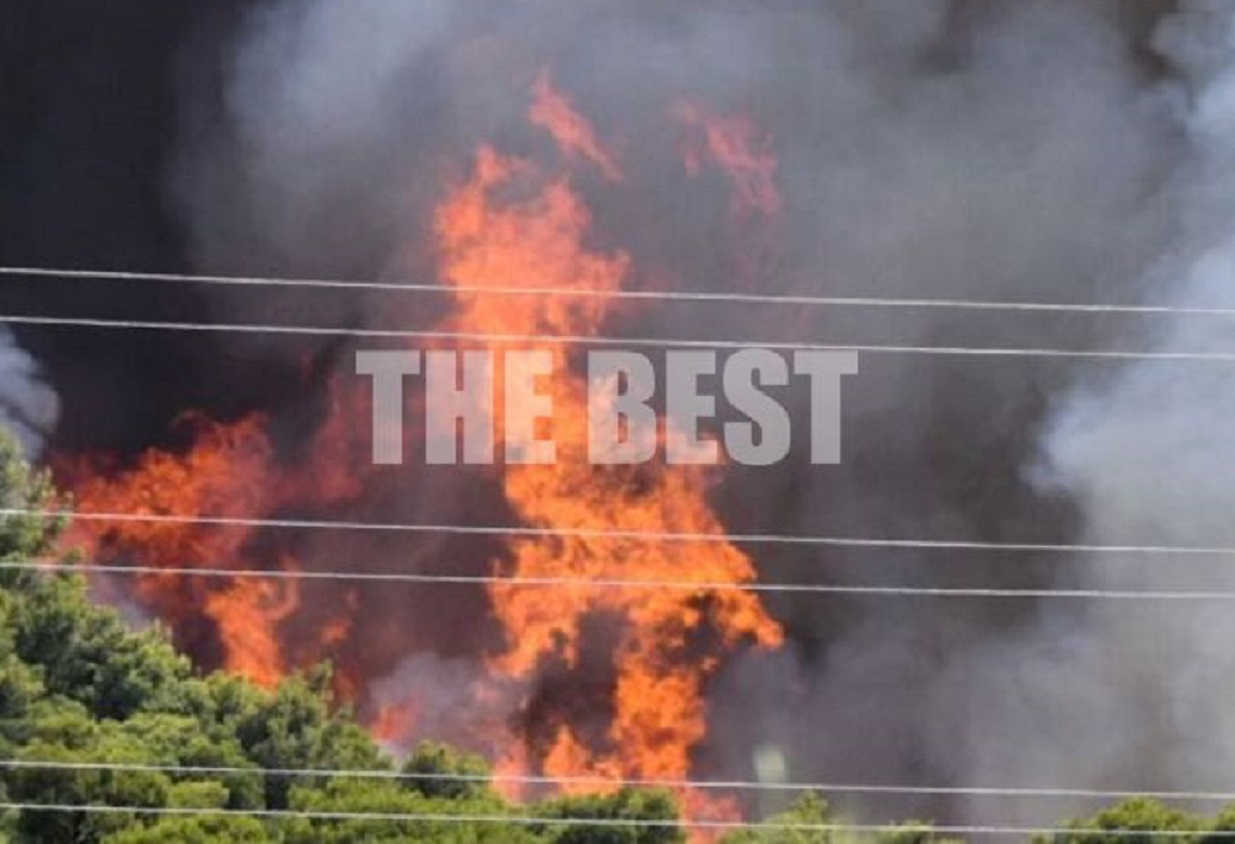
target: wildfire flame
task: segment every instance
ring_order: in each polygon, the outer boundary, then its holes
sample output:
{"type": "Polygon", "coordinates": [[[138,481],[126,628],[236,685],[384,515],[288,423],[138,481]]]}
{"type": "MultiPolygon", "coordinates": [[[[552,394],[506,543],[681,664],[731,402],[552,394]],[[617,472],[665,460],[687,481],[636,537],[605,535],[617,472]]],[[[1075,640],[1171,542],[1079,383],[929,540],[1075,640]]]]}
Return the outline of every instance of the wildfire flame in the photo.
{"type": "Polygon", "coordinates": [[[773,217],[781,210],[783,201],[776,184],[777,159],[771,150],[771,138],[759,131],[752,121],[742,115],[720,116],[698,103],[679,101],[671,112],[689,132],[681,146],[684,164],[691,175],[697,175],[703,168],[705,160],[710,161],[728,176],[735,188],[731,210],[738,218],[754,212],[773,217]]]}
{"type": "MultiPolygon", "coordinates": [[[[750,559],[729,543],[667,544],[569,535],[509,542],[509,559],[496,564],[500,571],[525,578],[559,577],[700,583],[695,591],[572,587],[544,589],[497,583],[489,589],[497,617],[506,631],[506,649],[491,660],[493,669],[507,676],[530,677],[554,660],[571,670],[579,667],[588,618],[616,618],[620,628],[612,654],[614,676],[609,727],[598,737],[563,716],[544,745],[530,749],[549,776],[598,775],[613,778],[685,778],[689,773],[691,752],[706,735],[704,686],[719,664],[719,654],[747,639],[769,648],[781,643],[781,631],[751,592],[713,589],[707,584],[751,582],[756,574],[750,559]]],[[[442,278],[460,288],[505,284],[599,291],[617,290],[630,271],[630,258],[622,252],[598,253],[583,246],[591,224],[587,208],[566,177],[537,173],[531,163],[503,157],[487,147],[479,150],[473,175],[442,204],[436,219],[442,278]],[[516,178],[526,194],[518,201],[498,200],[516,178]]],[[[723,527],[707,503],[708,469],[665,465],[602,467],[590,465],[587,454],[588,388],[582,377],[558,375],[552,380],[555,464],[507,466],[502,478],[505,495],[523,523],[549,529],[662,533],[723,534],[723,527]]],[[[608,314],[609,299],[597,297],[510,301],[464,294],[453,323],[468,330],[498,334],[542,332],[577,335],[595,334],[608,314]]],[[[590,125],[540,77],[532,119],[547,128],[568,154],[577,148],[576,138],[594,138],[590,125]]],[[[519,752],[510,766],[526,764],[528,753],[519,752]]],[[[612,166],[607,158],[591,156],[602,169],[612,166]]]]}
{"type": "MultiPolygon", "coordinates": [[[[265,416],[255,413],[227,425],[196,413],[185,414],[180,423],[192,434],[192,446],[183,453],[151,448],[131,467],[117,472],[109,460],[96,457],[62,461],[58,472],[73,490],[76,510],[86,514],[253,520],[267,518],[293,502],[320,506],[354,498],[362,489],[351,467],[364,464],[347,457],[357,446],[349,419],[356,405],[332,385],[329,411],[303,466],[288,468],[277,463],[265,416]]],[[[300,591],[295,580],[182,576],[178,573],[134,575],[136,602],[169,624],[181,643],[192,651],[201,634],[201,617],[207,621],[220,665],[266,686],[273,685],[294,666],[287,663],[278,625],[293,615],[300,604],[300,591]]],[[[248,524],[195,524],[183,521],[92,520],[78,519],[65,539],[68,545],[83,548],[89,559],[154,567],[294,570],[295,559],[255,547],[256,527],[248,524]]],[[[335,644],[350,622],[343,615],[321,630],[322,644],[335,644]]],[[[343,601],[341,610],[354,615],[355,602],[343,601]]]]}
{"type": "MultiPolygon", "coordinates": [[[[83,512],[189,517],[205,513],[222,517],[249,517],[267,510],[272,487],[272,448],[265,432],[265,418],[254,415],[227,426],[193,414],[184,422],[195,430],[194,447],[183,455],[155,449],[146,453],[136,468],[116,478],[79,463],[69,473],[83,479],[74,484],[75,505],[83,512]]],[[[297,597],[280,583],[262,585],[259,581],[236,579],[220,585],[214,578],[183,578],[175,575],[143,574],[135,577],[137,600],[181,631],[199,610],[213,622],[224,648],[225,667],[265,684],[274,683],[285,671],[271,621],[287,616],[297,597]]],[[[107,523],[78,520],[68,540],[85,548],[91,559],[128,558],[141,565],[177,567],[242,566],[244,547],[253,532],[249,528],[225,525],[201,530],[181,523],[127,521],[107,523]]]]}
{"type": "Polygon", "coordinates": [[[557,91],[552,85],[547,71],[541,71],[533,87],[534,101],[529,113],[530,122],[546,130],[566,154],[578,155],[590,160],[610,182],[622,182],[622,175],[612,155],[599,141],[591,124],[577,113],[569,99],[557,91]]]}
{"type": "MultiPolygon", "coordinates": [[[[496,754],[502,771],[626,779],[686,779],[694,751],[706,735],[705,687],[729,651],[743,643],[776,648],[783,634],[753,593],[714,585],[751,583],[757,575],[751,559],[727,541],[662,543],[591,536],[549,536],[510,540],[491,567],[502,575],[699,584],[696,589],[490,586],[487,594],[505,640],[486,662],[494,682],[522,682],[529,691],[519,712],[509,714],[496,754]],[[537,684],[554,685],[562,698],[545,702],[537,684]]],[[[330,507],[362,498],[366,493],[369,410],[361,398],[332,384],[328,411],[305,460],[289,467],[276,458],[264,417],[255,415],[227,424],[190,414],[193,445],[183,452],[151,450],[124,471],[90,458],[63,467],[80,512],[263,519],[290,508],[330,507]]],[[[515,286],[615,292],[635,273],[630,254],[589,248],[592,216],[570,176],[482,145],[475,153],[469,175],[449,190],[433,216],[436,256],[444,282],[462,289],[515,286]]],[[[552,397],[556,461],[549,465],[507,465],[495,476],[512,511],[522,523],[549,530],[723,535],[724,527],[706,500],[715,470],[698,466],[592,466],[587,456],[588,383],[570,370],[570,350],[554,345],[559,368],[544,390],[552,397]]],[[[168,622],[184,644],[205,621],[223,666],[269,685],[294,668],[281,632],[302,608],[302,594],[293,581],[150,574],[136,578],[136,602],[168,622]]],[[[127,521],[78,521],[69,539],[99,561],[124,560],[151,566],[293,570],[298,560],[248,526],[127,521]]],[[[602,295],[514,297],[460,291],[446,326],[475,334],[594,335],[614,313],[615,301],[602,295]]],[[[715,119],[700,107],[680,105],[675,114],[705,140],[686,163],[697,171],[705,152],[734,179],[735,202],[772,215],[781,205],[774,181],[775,160],[748,122],[715,119]]],[[[590,124],[542,72],[533,84],[528,120],[548,133],[566,159],[590,163],[612,187],[625,184],[619,165],[590,124]]],[[[321,627],[307,658],[321,659],[349,638],[364,601],[351,591],[321,627]]],[[[371,728],[381,741],[401,745],[416,726],[419,703],[411,698],[378,711],[371,728]]],[[[687,792],[684,807],[694,816],[732,812],[732,806],[687,792]]],[[[345,694],[357,695],[366,679],[348,675],[339,682],[345,694]]],[[[498,429],[507,452],[530,445],[498,429]]],[[[507,698],[480,690],[476,699],[498,705],[507,698]]]]}

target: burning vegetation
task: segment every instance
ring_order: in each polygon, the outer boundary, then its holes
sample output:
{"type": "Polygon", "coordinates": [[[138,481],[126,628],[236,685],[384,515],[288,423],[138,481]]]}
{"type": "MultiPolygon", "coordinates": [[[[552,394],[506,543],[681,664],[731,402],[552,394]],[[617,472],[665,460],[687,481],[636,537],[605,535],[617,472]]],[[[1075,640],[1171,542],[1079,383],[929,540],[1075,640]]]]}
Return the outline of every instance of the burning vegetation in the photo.
{"type": "MultiPolygon", "coordinates": [[[[473,692],[488,712],[462,706],[450,733],[488,751],[502,774],[600,778],[617,787],[626,779],[683,780],[695,774],[692,755],[707,735],[707,683],[734,650],[751,645],[776,649],[783,632],[754,593],[715,585],[742,585],[757,577],[750,557],[724,541],[668,543],[573,534],[577,530],[722,535],[726,530],[707,500],[714,468],[653,463],[637,466],[590,466],[587,453],[588,384],[580,374],[554,380],[556,462],[546,465],[505,465],[468,481],[497,488],[516,524],[545,530],[544,536],[511,538],[481,560],[483,570],[503,577],[698,583],[698,589],[608,588],[579,584],[549,588],[496,581],[487,589],[487,607],[498,635],[479,661],[473,692]],[[485,687],[520,689],[514,698],[485,687]]],[[[305,598],[298,580],[218,576],[220,569],[294,572],[308,566],[279,531],[254,523],[292,513],[334,515],[362,502],[366,513],[381,512],[379,496],[398,495],[398,479],[366,462],[367,396],[335,384],[312,445],[298,463],[279,454],[268,419],[256,414],[226,424],[192,412],[182,422],[190,441],[182,451],[150,450],[130,466],[116,467],[94,457],[62,459],[62,474],[84,515],[67,539],[100,562],[211,569],[210,575],[141,574],[127,600],[168,624],[179,642],[204,663],[226,668],[268,686],[323,659],[336,661],[337,687],[371,713],[372,732],[390,745],[406,747],[419,736],[416,678],[400,699],[373,700],[356,616],[367,612],[363,589],[333,603],[332,616],[304,624],[305,598]],[[152,515],[159,521],[107,520],[105,514],[152,515]]],[[[478,335],[593,335],[601,332],[615,304],[604,295],[515,297],[483,294],[485,287],[539,287],[602,294],[619,290],[637,273],[627,252],[594,248],[593,216],[574,184],[584,167],[620,191],[624,180],[616,156],[544,72],[531,89],[528,121],[549,135],[559,151],[552,167],[484,145],[470,158],[469,175],[445,187],[432,224],[434,261],[443,284],[460,288],[441,328],[478,335]]],[[[779,211],[774,160],[765,140],[743,119],[714,117],[703,107],[680,105],[671,111],[692,137],[684,166],[693,174],[705,158],[732,176],[734,209],[772,216],[779,211]]],[[[686,804],[696,815],[732,816],[734,806],[691,793],[686,804]]],[[[507,452],[532,445],[503,430],[498,439],[507,452]]],[[[433,600],[433,586],[422,586],[405,609],[433,600]]],[[[364,560],[339,561],[330,567],[366,569],[364,560]]],[[[554,346],[554,353],[569,363],[571,349],[554,346]]]]}
{"type": "MultiPolygon", "coordinates": [[[[1235,4],[1221,0],[831,0],[579,2],[190,0],[43,0],[4,28],[0,150],[0,424],[50,465],[79,515],[55,548],[3,547],[8,561],[83,548],[95,613],[62,577],[14,576],[0,584],[4,738],[15,756],[180,764],[371,767],[381,750],[433,771],[457,762],[413,750],[427,736],[484,757],[502,794],[439,781],[423,799],[480,794],[468,811],[506,811],[514,797],[539,811],[665,817],[669,800],[625,788],[635,781],[716,779],[750,788],[679,788],[678,803],[699,820],[775,812],[781,781],[900,784],[836,797],[852,818],[927,817],[979,826],[1053,824],[1104,789],[1224,793],[1235,758],[1231,613],[1222,601],[1109,601],[1110,593],[1235,592],[1222,556],[1165,551],[1235,547],[1230,436],[1230,295],[1235,4]],[[588,466],[584,425],[605,402],[583,359],[621,339],[683,346],[652,357],[658,385],[700,346],[725,343],[725,365],[700,376],[702,396],[720,396],[746,346],[863,348],[861,374],[846,389],[844,463],[807,459],[796,436],[774,460],[679,466],[678,388],[640,404],[646,464],[588,466]],[[450,380],[455,355],[498,360],[508,351],[551,355],[553,376],[495,367],[492,402],[453,395],[469,412],[513,401],[527,414],[490,425],[500,464],[439,466],[429,453],[442,440],[427,385],[450,380]],[[446,362],[409,380],[398,465],[374,465],[370,382],[350,364],[380,350],[446,362]],[[325,698],[354,733],[338,753],[317,752],[325,698]],[[511,459],[554,446],[552,466],[511,459]],[[1036,786],[1070,788],[1074,801],[1037,794],[1036,786]],[[526,427],[546,395],[556,412],[526,427]],[[554,335],[542,350],[511,336],[554,335]],[[403,330],[434,332],[410,350],[403,330]]],[[[8,795],[176,805],[184,776],[10,770],[0,775],[8,795]]],[[[124,843],[201,838],[169,829],[114,840],[78,811],[54,830],[47,813],[0,813],[0,839],[24,824],[30,840],[124,843]]],[[[213,806],[286,809],[288,789],[275,776],[211,782],[213,806]]],[[[297,806],[426,807],[419,796],[323,784],[297,806]]],[[[1095,820],[1108,828],[1210,830],[1210,823],[1140,802],[1095,820]]],[[[802,383],[766,378],[796,432],[815,399],[802,383]]],[[[713,432],[734,432],[741,407],[721,401],[713,432]]],[[[502,826],[495,840],[579,840],[502,826]]],[[[282,841],[331,841],[322,825],[282,841]]],[[[40,533],[21,519],[0,543],[40,533]]],[[[808,800],[796,818],[828,817],[808,800]]]]}

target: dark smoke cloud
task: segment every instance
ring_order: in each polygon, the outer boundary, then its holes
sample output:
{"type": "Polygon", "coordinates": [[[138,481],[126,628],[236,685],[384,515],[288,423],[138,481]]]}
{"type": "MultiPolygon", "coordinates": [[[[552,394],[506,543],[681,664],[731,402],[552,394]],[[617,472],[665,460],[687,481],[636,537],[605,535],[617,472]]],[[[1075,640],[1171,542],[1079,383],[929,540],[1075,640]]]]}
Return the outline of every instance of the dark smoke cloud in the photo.
{"type": "MultiPolygon", "coordinates": [[[[577,177],[596,209],[597,246],[631,250],[644,286],[1043,301],[1220,303],[1227,266],[1230,20],[1223,4],[1052,0],[878,2],[520,3],[359,1],[348,3],[261,2],[241,14],[165,22],[147,65],[176,95],[156,112],[176,126],[175,143],[131,150],[119,130],[100,145],[127,149],[158,189],[138,201],[128,183],[87,193],[105,209],[140,208],[132,229],[88,250],[44,232],[47,220],[76,219],[67,208],[29,224],[48,249],[2,254],[291,275],[432,278],[428,214],[447,176],[464,172],[467,151],[482,140],[534,158],[550,152],[524,119],[530,85],[544,66],[617,149],[628,180],[617,189],[584,172],[577,177]],[[785,218],[750,238],[734,234],[723,179],[684,179],[670,107],[680,97],[751,115],[774,138],[785,218]]],[[[700,758],[707,774],[750,777],[756,748],[783,747],[791,778],[938,784],[1087,787],[1210,787],[1235,758],[1235,726],[1221,705],[1230,667],[1221,613],[1068,603],[826,600],[815,597],[773,601],[792,638],[781,654],[744,656],[713,684],[713,733],[700,758]]],[[[839,467],[730,471],[716,497],[733,530],[1049,542],[1227,542],[1230,487],[1219,478],[1227,393],[1222,369],[868,356],[846,391],[845,462],[839,467]]],[[[622,317],[612,330],[650,335],[1041,347],[1222,348],[1223,326],[1113,318],[663,306],[622,317]]],[[[757,550],[764,580],[1011,586],[1223,583],[1220,573],[1185,561],[1107,561],[1051,555],[757,550]]],[[[256,339],[174,349],[207,387],[167,392],[166,407],[295,406],[291,363],[304,349],[256,339]],[[265,365],[237,390],[219,372],[219,358],[265,365]]],[[[166,306],[215,316],[384,325],[432,322],[441,302],[300,293],[193,297],[166,306]]],[[[371,631],[387,673],[381,697],[425,671],[458,689],[487,633],[470,630],[477,606],[441,602],[413,624],[424,652],[400,667],[406,628],[391,640],[371,631]]],[[[485,517],[496,502],[471,502],[455,485],[415,478],[365,504],[393,516],[485,517]]],[[[1035,803],[906,804],[857,806],[868,813],[914,810],[977,820],[1049,820],[1077,806],[1035,803]]],[[[67,401],[64,442],[88,440],[62,344],[30,339],[67,401]]],[[[345,549],[316,545],[305,553],[425,565],[443,550],[348,541],[345,549]]],[[[58,112],[51,108],[4,148],[27,184],[39,184],[35,141],[58,112]]],[[[407,612],[414,595],[384,595],[366,617],[407,612]]],[[[43,95],[46,102],[99,101],[86,85],[43,95]]],[[[115,413],[139,415],[140,395],[121,390],[115,413]]],[[[126,370],[160,395],[152,362],[126,370]]],[[[482,559],[486,549],[451,548],[452,556],[482,559]]],[[[146,304],[108,288],[107,301],[146,304]]],[[[104,161],[75,148],[66,160],[104,161]]],[[[147,113],[134,105],[117,124],[147,113]]]]}
{"type": "MultiPolygon", "coordinates": [[[[221,32],[244,4],[228,0],[207,4],[175,0],[153,6],[140,0],[51,0],[38,3],[8,3],[0,11],[0,256],[5,265],[184,271],[190,268],[177,218],[168,199],[167,170],[177,145],[181,76],[177,61],[194,32],[221,32]]],[[[163,436],[170,418],[187,406],[253,404],[263,395],[251,385],[213,373],[222,351],[208,338],[186,343],[143,335],[21,328],[13,330],[23,347],[34,355],[64,405],[53,439],[59,448],[116,447],[132,451],[163,436]]],[[[206,315],[209,299],[188,288],[174,291],[6,277],[0,285],[3,312],[149,316],[160,308],[179,309],[186,319],[206,315]]],[[[57,422],[46,414],[39,424],[57,422]]]]}

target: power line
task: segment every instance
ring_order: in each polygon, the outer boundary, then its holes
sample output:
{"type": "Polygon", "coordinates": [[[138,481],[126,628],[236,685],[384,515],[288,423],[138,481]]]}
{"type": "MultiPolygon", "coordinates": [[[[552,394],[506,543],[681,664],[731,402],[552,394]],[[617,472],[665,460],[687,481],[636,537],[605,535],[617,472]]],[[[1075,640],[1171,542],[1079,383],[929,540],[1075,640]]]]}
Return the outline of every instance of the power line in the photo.
{"type": "Polygon", "coordinates": [[[972,550],[1018,552],[1206,556],[1235,556],[1235,546],[1116,545],[882,538],[763,533],[710,533],[589,528],[370,522],[361,521],[234,517],[228,516],[57,511],[0,507],[0,516],[17,516],[52,519],[67,518],[77,521],[219,526],[226,527],[425,533],[464,535],[601,539],[694,544],[701,543],[800,545],[918,550],[972,550]]]}
{"type": "Polygon", "coordinates": [[[387,282],[256,276],[238,276],[20,267],[0,267],[0,275],[124,281],[146,281],[224,286],[362,290],[459,295],[533,296],[720,303],[810,305],[847,307],[972,310],[1022,312],[1150,315],[1235,316],[1235,308],[1105,304],[1057,303],[955,299],[829,296],[673,290],[648,290],[564,288],[514,285],[452,285],[409,282],[387,282]]]}
{"type": "Polygon", "coordinates": [[[1151,352],[1120,350],[1089,350],[1040,348],[847,344],[746,340],[667,338],[526,334],[440,330],[386,329],[238,323],[208,323],[19,315],[0,315],[0,323],[106,329],[206,332],[398,339],[448,340],[498,344],[544,343],[558,345],[605,346],[682,349],[693,348],[735,350],[758,348],[780,351],[850,351],[870,353],[999,358],[1018,357],[1111,360],[1133,360],[1235,362],[1235,352],[1151,352]]]}
{"type": "Polygon", "coordinates": [[[1044,788],[913,786],[819,782],[813,783],[784,783],[743,780],[706,780],[643,778],[618,779],[598,776],[564,776],[501,774],[478,774],[384,770],[293,768],[266,768],[231,766],[216,766],[16,759],[0,759],[0,769],[15,769],[165,773],[195,775],[236,775],[309,778],[316,777],[420,782],[429,781],[472,783],[508,783],[530,785],[626,787],[678,789],[777,791],[924,796],[978,796],[1028,798],[1117,800],[1138,797],[1167,800],[1235,802],[1235,792],[1197,791],[1157,791],[1044,788]]]}
{"type": "Polygon", "coordinates": [[[201,816],[285,819],[407,822],[413,823],[504,824],[527,826],[588,826],[600,828],[664,828],[730,830],[752,829],[787,832],[837,832],[862,834],[917,833],[932,835],[1053,835],[1143,837],[1148,839],[1187,838],[1214,833],[1213,829],[1161,830],[981,825],[935,825],[912,822],[900,824],[875,824],[759,822],[734,820],[550,817],[493,814],[477,815],[389,812],[366,812],[302,810],[124,806],[89,804],[78,805],[23,802],[0,802],[0,810],[114,814],[137,814],[155,816],[201,816]]]}
{"type": "Polygon", "coordinates": [[[401,572],[277,570],[236,569],[208,567],[96,564],[73,566],[43,561],[2,561],[0,570],[23,570],[59,573],[88,572],[111,574],[294,580],[347,580],[367,582],[395,582],[442,585],[498,585],[510,587],[542,587],[608,589],[658,589],[693,592],[735,592],[858,595],[901,597],[1019,599],[1042,598],[1177,601],[1235,601],[1235,591],[1056,589],[1022,589],[971,587],[926,587],[826,584],[745,583],[741,582],[533,576],[480,575],[450,575],[401,572]]]}

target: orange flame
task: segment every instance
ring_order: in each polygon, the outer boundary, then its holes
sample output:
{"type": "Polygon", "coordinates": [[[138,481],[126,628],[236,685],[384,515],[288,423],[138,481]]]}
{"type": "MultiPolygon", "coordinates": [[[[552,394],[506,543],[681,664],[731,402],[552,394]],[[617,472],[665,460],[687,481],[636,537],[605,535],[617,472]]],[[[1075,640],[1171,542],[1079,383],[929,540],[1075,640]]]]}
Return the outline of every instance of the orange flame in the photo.
{"type": "MultiPolygon", "coordinates": [[[[494,569],[521,578],[559,577],[698,584],[688,589],[563,587],[550,589],[497,583],[487,590],[506,642],[488,663],[495,678],[531,682],[552,672],[605,679],[572,684],[591,696],[586,705],[550,712],[536,728],[507,723],[498,753],[498,770],[614,779],[685,779],[708,724],[704,694],[726,653],[747,643],[770,649],[782,643],[782,631],[751,591],[714,587],[755,581],[752,561],[730,542],[660,543],[577,535],[513,539],[494,569]]],[[[434,233],[442,279],[453,286],[482,289],[482,293],[459,293],[450,327],[475,333],[590,336],[614,315],[614,301],[601,295],[517,297],[483,294],[484,287],[531,287],[616,292],[634,271],[627,252],[592,248],[592,219],[570,178],[484,146],[476,152],[470,176],[452,189],[435,212],[434,233]]],[[[324,506],[357,498],[366,491],[368,415],[363,400],[332,385],[329,410],[304,462],[291,468],[277,462],[263,416],[254,415],[228,425],[192,415],[193,445],[182,453],[152,449],[125,472],[92,462],[69,468],[80,512],[264,518],[293,505],[324,506]]],[[[565,369],[569,355],[556,345],[559,368],[546,389],[553,399],[553,465],[508,465],[499,477],[506,500],[522,523],[540,528],[627,533],[682,533],[722,536],[725,528],[706,500],[714,469],[698,466],[592,466],[587,456],[588,383],[565,369]]],[[[137,577],[137,600],[187,637],[204,614],[226,667],[266,684],[293,668],[280,641],[281,628],[301,609],[302,594],[290,581],[150,574],[137,577]]],[[[69,538],[96,559],[191,568],[296,568],[298,561],[255,540],[255,528],[235,525],[78,521],[69,538]]],[[[678,117],[703,131],[704,143],[686,163],[697,171],[704,151],[732,176],[739,205],[771,214],[780,207],[773,156],[748,122],[714,119],[698,106],[679,106],[678,117]]],[[[533,87],[528,121],[547,131],[565,156],[590,163],[610,182],[621,182],[622,172],[589,123],[542,73],[533,87]]],[[[354,592],[320,628],[316,647],[296,659],[319,659],[350,636],[362,601],[354,592]]],[[[380,740],[403,746],[416,727],[417,699],[380,709],[371,728],[380,740]]],[[[733,804],[686,791],[683,809],[693,817],[733,816],[733,804]]],[[[504,696],[479,690],[477,701],[498,710],[504,696]]],[[[527,445],[498,432],[508,452],[527,445]]],[[[355,677],[346,677],[346,689],[356,693],[355,677]]]]}
{"type": "Polygon", "coordinates": [[[227,656],[227,669],[268,687],[274,685],[288,672],[276,635],[277,625],[294,612],[299,603],[299,589],[294,581],[236,579],[227,587],[210,591],[205,598],[205,613],[218,623],[218,636],[227,656]]]}
{"type": "MultiPolygon", "coordinates": [[[[77,510],[89,513],[192,517],[205,513],[225,517],[249,517],[266,509],[272,480],[272,449],[265,433],[265,420],[256,414],[227,426],[191,413],[185,420],[195,433],[194,446],[184,455],[155,449],[146,453],[136,468],[117,477],[81,464],[69,471],[81,479],[74,485],[77,510]]],[[[218,639],[224,645],[226,666],[262,683],[271,683],[282,673],[276,646],[263,619],[268,610],[274,619],[287,613],[295,594],[280,595],[254,580],[237,578],[220,585],[209,578],[183,578],[173,575],[143,574],[136,577],[138,599],[177,628],[198,605],[217,627],[218,639]]],[[[118,521],[114,523],[77,520],[67,540],[83,547],[91,558],[126,559],[138,564],[173,567],[237,566],[252,530],[242,526],[198,526],[175,522],[118,521]]]]}
{"type": "MultiPolygon", "coordinates": [[[[192,435],[192,445],[183,454],[155,448],[145,452],[133,468],[117,472],[96,457],[62,466],[74,491],[76,510],[81,513],[249,520],[265,518],[290,502],[320,503],[345,500],[359,493],[360,486],[347,455],[355,446],[346,416],[355,410],[332,384],[330,413],[313,441],[308,464],[290,470],[276,463],[264,416],[257,413],[227,425],[193,412],[181,419],[192,435]]],[[[222,666],[269,687],[289,671],[279,637],[279,625],[300,608],[300,590],[297,582],[246,577],[226,578],[147,573],[134,576],[137,602],[166,621],[181,640],[198,636],[199,614],[211,623],[222,666]]],[[[257,527],[245,524],[78,519],[66,538],[67,545],[83,548],[89,559],[164,568],[269,569],[268,556],[250,547],[257,527]]],[[[340,604],[342,615],[321,631],[321,650],[337,644],[357,606],[351,600],[340,604]]],[[[295,569],[296,561],[281,556],[275,569],[295,569]]]]}
{"type": "MultiPolygon", "coordinates": [[[[752,592],[714,589],[711,584],[742,584],[756,578],[751,560],[729,543],[667,544],[570,536],[510,541],[509,559],[498,566],[513,576],[698,582],[698,590],[600,589],[582,586],[545,589],[498,583],[489,589],[497,617],[506,631],[506,649],[491,660],[493,669],[505,676],[531,678],[552,661],[574,669],[580,664],[585,622],[598,616],[621,622],[612,657],[615,677],[608,729],[599,737],[566,719],[558,723],[547,746],[533,748],[534,761],[549,776],[591,775],[615,778],[683,778],[689,773],[691,752],[706,735],[704,686],[718,666],[720,653],[745,641],[775,648],[783,635],[752,592]]],[[[618,289],[631,268],[625,252],[598,253],[583,246],[591,224],[587,208],[566,177],[541,174],[530,162],[503,157],[486,146],[477,153],[473,175],[450,195],[437,212],[437,230],[442,276],[453,285],[472,287],[500,284],[602,291],[618,289]],[[517,180],[522,199],[502,201],[517,180]]],[[[558,373],[552,381],[553,420],[557,459],[553,465],[510,465],[503,474],[504,494],[522,521],[538,528],[723,534],[723,526],[707,504],[708,469],[664,465],[601,467],[589,465],[587,454],[587,384],[580,376],[558,373]]],[[[605,297],[516,300],[462,295],[454,324],[479,333],[595,334],[610,311],[605,297]]],[[[585,119],[571,111],[561,122],[576,129],[568,136],[552,132],[567,154],[578,148],[574,138],[593,136],[585,119]]],[[[526,764],[527,752],[508,751],[506,769],[526,764]]],[[[542,109],[540,98],[531,110],[534,123],[542,109]]]]}
{"type": "Polygon", "coordinates": [[[759,131],[751,121],[743,116],[718,116],[700,104],[681,101],[672,110],[673,116],[693,132],[684,141],[681,149],[688,174],[697,175],[702,169],[706,157],[724,172],[734,185],[733,211],[738,217],[754,212],[773,217],[781,210],[783,201],[776,183],[777,159],[771,151],[771,138],[759,131]]]}
{"type": "Polygon", "coordinates": [[[622,175],[612,155],[599,141],[591,124],[575,111],[569,99],[557,91],[552,85],[547,71],[542,70],[533,86],[534,101],[529,113],[529,121],[547,131],[566,154],[581,156],[591,161],[610,182],[622,181],[622,175]]]}
{"type": "Polygon", "coordinates": [[[401,743],[414,733],[416,720],[419,714],[416,701],[410,700],[381,707],[368,727],[375,740],[386,745],[396,745],[401,743]]]}

